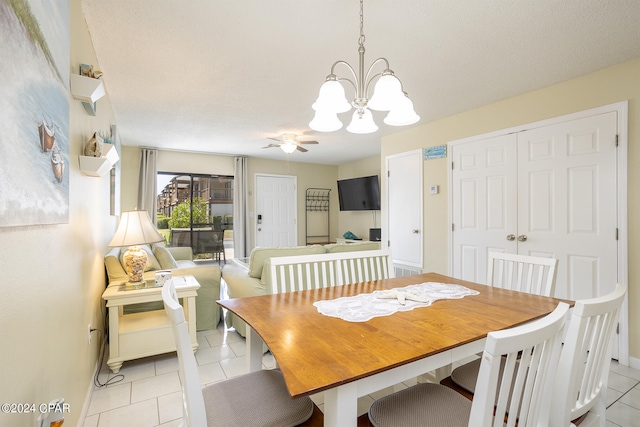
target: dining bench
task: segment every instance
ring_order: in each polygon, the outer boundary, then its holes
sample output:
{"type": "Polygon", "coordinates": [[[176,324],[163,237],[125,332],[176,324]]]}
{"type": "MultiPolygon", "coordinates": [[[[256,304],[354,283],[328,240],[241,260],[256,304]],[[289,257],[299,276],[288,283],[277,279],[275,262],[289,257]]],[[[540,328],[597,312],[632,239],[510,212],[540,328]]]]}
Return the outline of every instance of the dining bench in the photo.
{"type": "Polygon", "coordinates": [[[266,283],[267,293],[271,294],[344,285],[346,284],[373,281],[395,277],[390,249],[379,250],[301,255],[271,258],[266,261],[265,268],[268,272],[266,283]]]}

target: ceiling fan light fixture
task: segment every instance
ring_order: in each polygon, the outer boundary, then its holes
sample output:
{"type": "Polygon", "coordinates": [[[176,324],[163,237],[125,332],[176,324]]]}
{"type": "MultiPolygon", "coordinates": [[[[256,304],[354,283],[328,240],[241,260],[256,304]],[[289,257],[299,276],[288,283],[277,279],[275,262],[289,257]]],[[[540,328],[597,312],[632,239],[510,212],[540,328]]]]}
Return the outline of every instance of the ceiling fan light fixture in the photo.
{"type": "Polygon", "coordinates": [[[336,113],[333,113],[326,110],[317,110],[313,119],[309,124],[310,128],[317,131],[324,132],[330,132],[338,130],[343,126],[342,122],[338,118],[336,113]]]}
{"type": "Polygon", "coordinates": [[[297,143],[288,141],[280,145],[280,147],[285,153],[290,154],[294,152],[297,148],[297,143]]]}
{"type": "Polygon", "coordinates": [[[360,114],[360,110],[356,110],[353,114],[351,122],[347,128],[347,131],[358,134],[366,134],[375,132],[378,130],[378,126],[374,123],[373,118],[371,111],[366,108],[364,108],[360,114]]]}

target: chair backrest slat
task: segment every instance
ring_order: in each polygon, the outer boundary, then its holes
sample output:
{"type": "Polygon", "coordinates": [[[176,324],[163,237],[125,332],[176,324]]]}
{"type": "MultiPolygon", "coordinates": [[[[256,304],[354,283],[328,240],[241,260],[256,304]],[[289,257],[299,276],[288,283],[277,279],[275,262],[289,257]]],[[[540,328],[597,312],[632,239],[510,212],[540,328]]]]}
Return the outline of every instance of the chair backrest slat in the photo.
{"type": "Polygon", "coordinates": [[[547,425],[550,413],[551,393],[562,346],[562,336],[569,308],[569,304],[561,303],[552,313],[541,319],[515,328],[489,333],[483,353],[470,414],[469,427],[502,427],[506,422],[506,426],[533,427],[547,425]],[[502,372],[502,381],[498,381],[502,372]]]}
{"type": "Polygon", "coordinates": [[[170,319],[179,363],[179,375],[182,386],[183,400],[183,418],[186,426],[203,426],[207,424],[206,417],[206,411],[196,362],[184,314],[183,307],[179,304],[173,281],[169,280],[163,285],[162,296],[165,308],[165,311],[170,319]]]}
{"type": "Polygon", "coordinates": [[[494,252],[490,252],[488,256],[487,277],[487,285],[502,288],[540,295],[547,296],[553,296],[555,291],[558,259],[539,257],[494,252]]]}
{"type": "Polygon", "coordinates": [[[552,401],[550,427],[568,427],[571,421],[588,414],[584,422],[590,425],[592,421],[599,420],[603,423],[605,419],[606,404],[603,394],[606,390],[614,335],[618,322],[621,307],[627,291],[626,285],[618,285],[614,291],[602,297],[577,301],[573,310],[559,364],[558,373],[552,401]]]}

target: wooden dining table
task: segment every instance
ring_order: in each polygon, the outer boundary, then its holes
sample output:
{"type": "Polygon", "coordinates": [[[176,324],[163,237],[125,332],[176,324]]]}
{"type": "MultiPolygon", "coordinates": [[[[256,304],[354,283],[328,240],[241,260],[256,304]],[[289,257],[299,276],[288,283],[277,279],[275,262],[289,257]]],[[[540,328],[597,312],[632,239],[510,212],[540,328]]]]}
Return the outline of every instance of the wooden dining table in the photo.
{"type": "Polygon", "coordinates": [[[236,314],[247,323],[247,357],[249,371],[262,369],[263,341],[268,346],[282,372],[289,392],[293,398],[324,392],[324,425],[334,427],[356,427],[357,417],[357,398],[449,365],[454,362],[482,351],[488,332],[510,328],[550,314],[562,300],[486,286],[433,273],[428,273],[389,279],[318,289],[217,301],[221,306],[236,314]],[[426,282],[457,284],[479,292],[460,299],[446,299],[435,301],[432,305],[360,322],[351,322],[319,313],[313,302],[363,294],[379,290],[398,288],[426,282]]]}

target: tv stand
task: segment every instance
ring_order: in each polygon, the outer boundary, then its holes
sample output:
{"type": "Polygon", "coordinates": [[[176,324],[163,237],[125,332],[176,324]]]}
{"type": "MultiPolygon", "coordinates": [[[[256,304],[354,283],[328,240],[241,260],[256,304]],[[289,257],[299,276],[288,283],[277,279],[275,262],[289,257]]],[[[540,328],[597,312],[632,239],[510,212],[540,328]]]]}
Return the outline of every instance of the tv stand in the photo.
{"type": "Polygon", "coordinates": [[[364,242],[369,242],[369,239],[364,238],[362,239],[350,239],[340,238],[336,238],[336,243],[341,243],[348,244],[364,242]]]}

